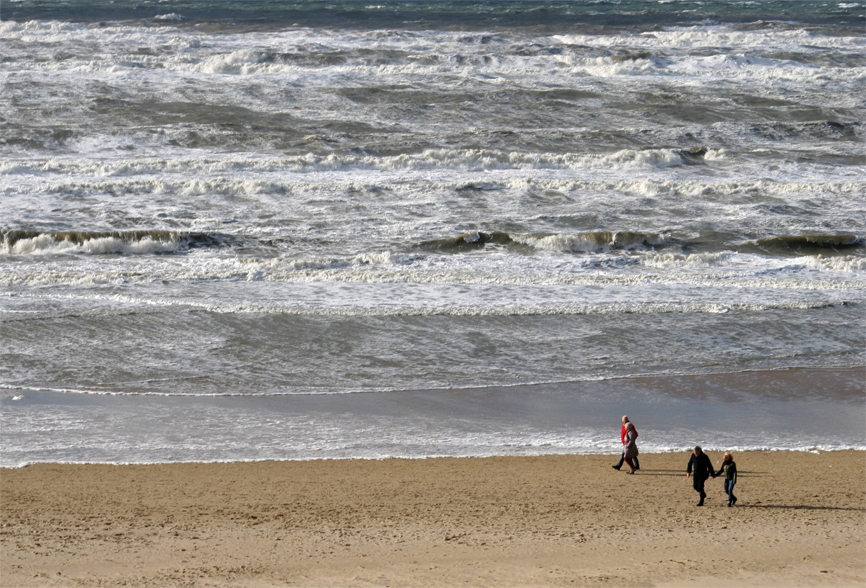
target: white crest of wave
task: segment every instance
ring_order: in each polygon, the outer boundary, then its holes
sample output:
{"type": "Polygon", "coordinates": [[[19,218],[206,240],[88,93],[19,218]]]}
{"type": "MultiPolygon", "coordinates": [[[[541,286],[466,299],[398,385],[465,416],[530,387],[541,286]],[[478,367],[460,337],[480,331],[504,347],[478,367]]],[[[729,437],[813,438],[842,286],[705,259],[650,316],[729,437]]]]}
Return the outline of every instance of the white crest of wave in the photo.
{"type": "Polygon", "coordinates": [[[807,257],[802,259],[803,263],[809,267],[820,270],[831,270],[856,273],[866,271],[866,257],[843,256],[837,257],[826,257],[822,255],[818,255],[813,257],[807,257]]]}
{"type": "MultiPolygon", "coordinates": [[[[185,159],[170,160],[150,158],[107,160],[95,159],[76,161],[54,159],[31,163],[21,161],[0,163],[0,174],[63,173],[110,177],[165,173],[201,173],[236,172],[240,167],[249,172],[307,172],[353,170],[360,169],[386,171],[436,170],[447,168],[465,171],[559,169],[570,170],[604,170],[613,171],[665,169],[690,163],[680,150],[667,148],[640,150],[629,149],[606,153],[531,153],[485,149],[428,149],[421,152],[388,156],[374,156],[347,154],[318,155],[313,153],[276,158],[253,159],[244,161],[217,158],[197,160],[185,159]]],[[[702,155],[703,159],[721,160],[727,157],[725,149],[709,149],[702,155]]],[[[196,180],[210,184],[211,180],[196,180]]]]}
{"type": "Polygon", "coordinates": [[[601,35],[555,35],[551,37],[553,41],[567,45],[599,47],[672,48],[690,49],[739,47],[791,49],[816,48],[848,48],[866,45],[866,40],[859,37],[837,37],[815,34],[805,30],[763,30],[747,31],[737,30],[725,25],[716,25],[704,26],[700,25],[691,27],[677,27],[662,31],[605,36],[601,35]]]}
{"type": "Polygon", "coordinates": [[[65,240],[57,240],[50,234],[43,234],[32,238],[18,240],[10,245],[6,244],[0,245],[0,254],[7,255],[68,255],[145,254],[159,253],[175,251],[178,246],[177,240],[155,240],[150,237],[128,242],[115,237],[97,237],[85,240],[81,243],[65,240]]]}
{"type": "Polygon", "coordinates": [[[559,234],[539,237],[528,235],[511,235],[512,239],[516,242],[532,246],[540,250],[574,252],[605,252],[614,249],[631,249],[649,245],[658,245],[664,243],[667,238],[663,235],[635,234],[625,232],[601,232],[585,234],[559,234]]]}
{"type": "Polygon", "coordinates": [[[207,57],[201,62],[191,66],[191,70],[203,73],[218,74],[257,74],[278,73],[290,69],[297,69],[285,65],[268,63],[262,66],[266,61],[266,54],[260,51],[249,49],[242,49],[227,54],[217,55],[207,57]]]}
{"type": "Polygon", "coordinates": [[[29,35],[52,35],[62,33],[73,33],[87,30],[87,27],[82,25],[58,21],[27,21],[22,23],[8,20],[0,22],[0,34],[7,35],[11,37],[25,37],[29,35]]]}
{"type": "Polygon", "coordinates": [[[641,264],[646,267],[658,269],[683,269],[706,268],[722,266],[729,264],[735,257],[734,252],[726,252],[691,254],[647,252],[641,256],[641,264]]]}
{"type": "Polygon", "coordinates": [[[658,73],[661,68],[656,61],[648,57],[643,57],[627,60],[623,60],[608,56],[586,58],[579,55],[564,55],[559,57],[560,64],[569,66],[573,71],[599,77],[610,77],[624,75],[637,75],[651,73],[658,73]]]}
{"type": "MultiPolygon", "coordinates": [[[[622,150],[607,154],[566,154],[509,152],[490,150],[459,150],[429,149],[418,155],[404,155],[382,158],[362,158],[355,160],[355,164],[363,164],[374,168],[393,169],[417,169],[427,167],[439,167],[443,165],[466,170],[517,169],[552,168],[557,169],[599,169],[664,168],[682,165],[687,162],[678,151],[672,149],[622,150]]],[[[351,159],[341,158],[343,165],[350,165],[351,159]]],[[[329,164],[336,162],[330,159],[329,164]]]]}

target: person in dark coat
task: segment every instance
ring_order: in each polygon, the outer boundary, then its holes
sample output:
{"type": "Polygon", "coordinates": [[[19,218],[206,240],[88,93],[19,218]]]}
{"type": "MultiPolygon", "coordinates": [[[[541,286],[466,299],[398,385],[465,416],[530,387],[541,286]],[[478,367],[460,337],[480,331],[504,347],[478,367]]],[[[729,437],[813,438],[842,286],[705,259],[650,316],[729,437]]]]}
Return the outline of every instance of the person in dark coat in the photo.
{"type": "Polygon", "coordinates": [[[696,506],[703,506],[706,495],[704,491],[704,483],[711,475],[714,479],[716,475],[710,459],[707,455],[703,453],[700,446],[696,446],[690,459],[687,466],[687,478],[692,477],[694,489],[699,493],[700,499],[696,506]]]}

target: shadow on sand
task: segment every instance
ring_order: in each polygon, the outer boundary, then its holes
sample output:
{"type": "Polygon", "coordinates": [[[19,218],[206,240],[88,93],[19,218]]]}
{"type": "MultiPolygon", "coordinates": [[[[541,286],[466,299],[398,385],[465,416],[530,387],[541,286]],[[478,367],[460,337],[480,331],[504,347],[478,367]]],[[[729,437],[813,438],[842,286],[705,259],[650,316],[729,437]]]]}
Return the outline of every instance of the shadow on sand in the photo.
{"type": "MultiPolygon", "coordinates": [[[[646,469],[642,468],[637,470],[636,474],[677,477],[681,477],[685,478],[685,470],[673,470],[651,469],[646,469]]],[[[742,472],[738,472],[738,476],[748,477],[752,478],[757,477],[764,477],[769,474],[766,472],[759,472],[746,471],[742,472]]],[[[620,471],[627,473],[628,469],[629,468],[625,467],[620,471]]],[[[711,477],[708,481],[712,480],[711,477]]]]}
{"type": "Polygon", "coordinates": [[[844,507],[820,506],[798,505],[775,505],[753,504],[737,504],[734,508],[767,509],[780,509],[803,510],[818,510],[843,511],[866,512],[866,508],[844,507]]]}

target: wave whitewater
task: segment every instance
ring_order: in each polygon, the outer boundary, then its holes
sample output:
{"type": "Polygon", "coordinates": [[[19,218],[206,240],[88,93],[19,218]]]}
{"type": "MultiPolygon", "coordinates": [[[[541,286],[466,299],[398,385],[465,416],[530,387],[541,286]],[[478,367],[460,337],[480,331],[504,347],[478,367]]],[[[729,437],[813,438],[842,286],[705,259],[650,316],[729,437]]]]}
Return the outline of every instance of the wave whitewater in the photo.
{"type": "Polygon", "coordinates": [[[521,246],[534,250],[580,253],[604,253],[616,251],[653,251],[674,246],[685,252],[698,252],[702,250],[714,253],[725,251],[737,253],[753,253],[776,256],[848,255],[866,249],[866,238],[851,234],[831,235],[779,236],[739,242],[733,239],[726,241],[723,236],[716,235],[714,240],[702,239],[678,239],[667,233],[620,231],[602,231],[547,235],[523,235],[494,231],[490,232],[474,231],[447,238],[422,242],[417,247],[424,250],[459,253],[482,249],[490,245],[519,250],[521,246]]]}
{"type": "MultiPolygon", "coordinates": [[[[318,154],[310,152],[272,160],[274,171],[305,172],[351,170],[405,171],[439,169],[443,167],[466,171],[513,170],[584,170],[615,169],[620,170],[643,169],[650,170],[702,164],[706,161],[726,159],[725,149],[710,149],[703,147],[686,148],[627,149],[606,153],[589,154],[567,153],[529,153],[489,149],[425,149],[421,152],[382,156],[332,153],[318,154]]],[[[18,161],[0,164],[0,174],[22,174],[75,171],[107,177],[171,171],[188,171],[181,162],[156,161],[136,159],[120,161],[87,161],[71,164],[65,161],[48,161],[35,164],[18,161]]],[[[40,130],[25,137],[11,137],[0,141],[0,145],[15,145],[26,150],[51,150],[66,146],[73,135],[71,131],[60,129],[47,135],[40,130]]],[[[220,162],[208,161],[200,163],[201,167],[213,172],[220,162]]],[[[226,167],[231,169],[237,166],[230,162],[226,167]]]]}
{"type": "Polygon", "coordinates": [[[227,235],[192,232],[178,232],[159,230],[44,232],[26,230],[0,230],[0,254],[13,255],[100,254],[150,254],[173,253],[194,248],[216,248],[224,246],[233,239],[227,235]]]}
{"type": "MultiPolygon", "coordinates": [[[[866,238],[852,234],[774,236],[738,242],[734,235],[715,234],[712,238],[680,239],[670,234],[636,231],[597,231],[543,235],[492,231],[471,231],[454,236],[407,244],[406,251],[424,251],[434,253],[458,254],[482,250],[489,247],[527,254],[539,251],[569,253],[654,252],[672,247],[683,255],[708,254],[717,255],[723,252],[768,255],[773,257],[860,256],[866,252],[866,238]]],[[[222,233],[151,230],[109,231],[68,231],[0,230],[0,255],[137,255],[181,253],[193,249],[234,249],[252,252],[266,248],[272,253],[279,253],[274,247],[291,245],[293,240],[284,236],[269,240],[222,233]]],[[[320,263],[295,259],[290,262],[298,269],[331,269],[357,265],[368,265],[377,261],[406,263],[398,252],[348,254],[345,258],[320,263]]]]}
{"type": "Polygon", "coordinates": [[[326,306],[303,304],[277,304],[254,301],[235,303],[202,302],[191,299],[178,300],[116,295],[28,296],[33,299],[108,300],[116,304],[124,304],[124,308],[57,311],[48,311],[20,316],[10,315],[0,317],[0,324],[25,323],[31,321],[77,317],[106,317],[204,312],[235,315],[252,314],[306,316],[359,317],[421,317],[444,316],[479,317],[559,316],[587,315],[592,316],[680,314],[718,314],[781,311],[810,311],[834,308],[856,308],[862,305],[857,302],[800,301],[754,302],[740,302],[736,303],[671,301],[665,302],[631,301],[599,303],[584,303],[558,302],[491,305],[454,304],[435,306],[421,306],[410,304],[400,304],[389,306],[346,305],[326,306]]]}
{"type": "Polygon", "coordinates": [[[463,233],[455,237],[428,241],[421,243],[419,249],[457,253],[480,249],[489,245],[512,246],[526,246],[532,249],[568,252],[579,252],[596,253],[617,250],[649,249],[675,244],[676,241],[665,235],[624,231],[620,232],[603,231],[582,233],[572,235],[562,234],[545,236],[517,235],[501,232],[475,232],[463,233]]]}
{"type": "Polygon", "coordinates": [[[760,239],[755,242],[757,248],[770,254],[809,255],[816,255],[839,252],[847,252],[854,249],[863,249],[866,245],[866,239],[853,235],[806,235],[804,236],[784,236],[760,239]]]}

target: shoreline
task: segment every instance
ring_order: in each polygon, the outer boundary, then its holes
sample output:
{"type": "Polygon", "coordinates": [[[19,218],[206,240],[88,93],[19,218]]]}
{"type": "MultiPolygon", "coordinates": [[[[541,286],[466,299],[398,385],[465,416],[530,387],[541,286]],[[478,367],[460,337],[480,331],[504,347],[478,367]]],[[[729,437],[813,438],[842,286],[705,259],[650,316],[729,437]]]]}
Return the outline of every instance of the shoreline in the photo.
{"type": "MultiPolygon", "coordinates": [[[[593,586],[784,586],[862,586],[866,580],[866,495],[861,484],[866,475],[866,451],[811,452],[779,451],[734,453],[740,474],[737,507],[726,509],[721,480],[708,480],[706,507],[695,507],[697,495],[684,477],[687,452],[641,454],[642,468],[632,477],[610,467],[617,456],[604,454],[406,459],[280,461],[135,465],[33,464],[25,468],[0,468],[2,506],[0,586],[13,587],[129,585],[134,586],[593,586]]],[[[717,468],[722,452],[706,451],[717,468]]]]}
{"type": "Polygon", "coordinates": [[[255,395],[209,396],[115,396],[33,392],[0,396],[3,447],[0,466],[15,467],[37,463],[117,464],[214,463],[340,459],[521,456],[594,454],[619,450],[615,425],[624,413],[636,417],[643,452],[683,451],[695,445],[736,451],[778,449],[801,451],[866,450],[866,406],[863,401],[864,368],[813,368],[709,374],[643,376],[603,381],[436,390],[408,390],[397,393],[319,394],[264,397],[255,395]],[[49,436],[41,430],[40,422],[52,422],[53,430],[49,436]]]}
{"type": "MultiPolygon", "coordinates": [[[[212,461],[121,462],[70,462],[40,461],[18,465],[0,465],[0,472],[19,470],[35,466],[86,467],[94,466],[121,467],[195,466],[199,465],[206,466],[267,464],[333,462],[386,462],[390,460],[420,461],[435,460],[482,460],[503,458],[508,459],[563,457],[593,457],[606,456],[612,458],[617,456],[606,449],[590,453],[561,453],[547,452],[516,454],[464,455],[392,456],[374,458],[366,457],[320,457],[273,459],[269,458],[240,460],[212,461]]],[[[772,454],[776,453],[813,454],[817,455],[846,452],[863,452],[866,456],[866,446],[852,446],[848,447],[794,449],[790,448],[775,449],[757,448],[735,449],[731,452],[741,454],[772,454]]],[[[692,448],[656,450],[639,454],[661,456],[688,453],[692,448]]],[[[707,453],[720,454],[727,450],[703,446],[707,453]]]]}

